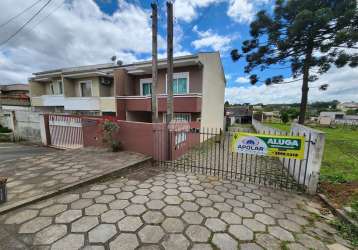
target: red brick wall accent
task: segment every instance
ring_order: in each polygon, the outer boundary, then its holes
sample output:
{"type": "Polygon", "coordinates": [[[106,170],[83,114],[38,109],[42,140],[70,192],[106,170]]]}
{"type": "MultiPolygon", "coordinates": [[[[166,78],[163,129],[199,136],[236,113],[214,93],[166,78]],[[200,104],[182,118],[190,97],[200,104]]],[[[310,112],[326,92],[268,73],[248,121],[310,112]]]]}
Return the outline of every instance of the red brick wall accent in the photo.
{"type": "MultiPolygon", "coordinates": [[[[165,145],[165,139],[167,132],[165,128],[165,124],[159,124],[136,122],[117,120],[116,122],[119,127],[118,133],[115,137],[120,141],[124,150],[126,150],[141,153],[152,156],[155,160],[165,160],[168,154],[166,151],[168,149],[165,145]]],[[[84,147],[102,147],[106,146],[103,142],[103,135],[102,126],[103,120],[99,119],[83,118],[83,133],[84,147]]]]}

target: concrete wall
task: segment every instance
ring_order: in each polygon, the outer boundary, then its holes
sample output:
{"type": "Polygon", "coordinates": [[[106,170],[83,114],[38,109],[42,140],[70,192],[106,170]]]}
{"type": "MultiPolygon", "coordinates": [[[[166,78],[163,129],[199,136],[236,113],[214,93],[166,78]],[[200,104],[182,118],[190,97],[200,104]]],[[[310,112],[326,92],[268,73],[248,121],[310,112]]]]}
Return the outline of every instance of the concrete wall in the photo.
{"type": "MultiPolygon", "coordinates": [[[[165,124],[147,123],[139,122],[123,121],[117,120],[116,122],[119,127],[118,133],[114,137],[119,140],[122,145],[122,149],[130,151],[137,152],[152,156],[154,159],[163,160],[167,157],[167,147],[165,147],[167,130],[165,128],[165,124]]],[[[84,126],[83,129],[84,147],[101,147],[105,146],[103,142],[102,122],[100,119],[90,118],[82,118],[85,124],[90,124],[84,126]],[[94,123],[90,121],[98,121],[94,123]]]]}
{"type": "Polygon", "coordinates": [[[40,115],[41,113],[29,111],[22,111],[2,111],[0,117],[1,117],[0,122],[2,125],[8,127],[13,130],[14,134],[15,140],[25,140],[33,142],[41,142],[40,123],[41,119],[40,115]]]}
{"type": "Polygon", "coordinates": [[[225,86],[226,84],[223,69],[221,62],[219,53],[200,53],[199,56],[200,61],[203,63],[203,82],[202,99],[202,103],[201,128],[211,128],[224,129],[224,104],[225,86]]]}

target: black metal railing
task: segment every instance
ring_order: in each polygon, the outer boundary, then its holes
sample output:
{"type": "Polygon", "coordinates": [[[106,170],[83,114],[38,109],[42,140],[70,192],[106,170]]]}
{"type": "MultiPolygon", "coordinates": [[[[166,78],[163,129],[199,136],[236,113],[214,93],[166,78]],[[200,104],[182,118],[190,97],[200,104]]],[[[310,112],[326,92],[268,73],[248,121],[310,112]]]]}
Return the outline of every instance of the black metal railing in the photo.
{"type": "MultiPolygon", "coordinates": [[[[236,131],[224,131],[220,129],[192,129],[177,131],[172,131],[162,128],[154,131],[154,152],[158,165],[173,168],[177,170],[185,171],[214,176],[225,179],[234,179],[281,189],[304,191],[307,183],[307,161],[309,154],[309,150],[311,139],[311,135],[299,134],[306,137],[306,143],[305,156],[303,160],[254,155],[234,152],[232,149],[232,138],[236,131]]],[[[290,135],[294,136],[299,135],[288,132],[280,135],[290,135]]]]}

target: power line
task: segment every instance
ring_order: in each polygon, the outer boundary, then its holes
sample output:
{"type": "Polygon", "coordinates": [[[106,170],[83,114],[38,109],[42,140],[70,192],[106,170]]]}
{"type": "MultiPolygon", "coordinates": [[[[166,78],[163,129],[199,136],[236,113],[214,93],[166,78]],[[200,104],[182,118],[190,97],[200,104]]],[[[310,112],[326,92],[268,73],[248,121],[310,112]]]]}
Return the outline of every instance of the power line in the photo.
{"type": "Polygon", "coordinates": [[[40,2],[44,0],[38,0],[31,5],[26,8],[16,15],[12,17],[5,22],[1,24],[0,23],[0,28],[2,28],[4,26],[8,24],[15,19],[20,16],[27,11],[36,5],[40,2]]]}
{"type": "Polygon", "coordinates": [[[0,46],[2,46],[12,39],[14,37],[23,30],[26,26],[27,25],[35,18],[37,18],[35,17],[41,13],[41,11],[53,0],[48,0],[32,17],[26,22],[14,33],[8,38],[0,44],[0,46]]]}
{"type": "Polygon", "coordinates": [[[65,4],[65,1],[60,1],[62,2],[50,11],[49,12],[48,14],[41,19],[34,25],[31,27],[30,31],[34,30],[35,28],[51,15],[59,9],[65,4]]]}

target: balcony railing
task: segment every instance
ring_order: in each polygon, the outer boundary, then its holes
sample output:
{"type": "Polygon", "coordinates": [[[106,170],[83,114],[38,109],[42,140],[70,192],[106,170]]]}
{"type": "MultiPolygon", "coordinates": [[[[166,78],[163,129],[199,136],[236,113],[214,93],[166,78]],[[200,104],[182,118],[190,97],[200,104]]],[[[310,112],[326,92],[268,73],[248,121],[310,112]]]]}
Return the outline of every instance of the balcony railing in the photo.
{"type": "Polygon", "coordinates": [[[100,110],[100,98],[98,97],[65,97],[61,95],[44,95],[42,96],[36,97],[32,97],[32,106],[46,106],[50,107],[57,106],[63,106],[65,110],[85,110],[83,111],[90,110],[88,111],[95,110],[100,110]]]}
{"type": "MultiPolygon", "coordinates": [[[[174,95],[173,100],[174,112],[201,112],[201,94],[187,94],[185,95],[174,95]]],[[[151,112],[151,96],[117,96],[118,105],[124,105],[127,111],[144,111],[151,112]]],[[[158,95],[158,112],[166,112],[167,106],[167,95],[158,95]]]]}

